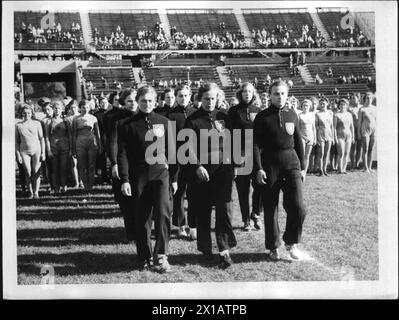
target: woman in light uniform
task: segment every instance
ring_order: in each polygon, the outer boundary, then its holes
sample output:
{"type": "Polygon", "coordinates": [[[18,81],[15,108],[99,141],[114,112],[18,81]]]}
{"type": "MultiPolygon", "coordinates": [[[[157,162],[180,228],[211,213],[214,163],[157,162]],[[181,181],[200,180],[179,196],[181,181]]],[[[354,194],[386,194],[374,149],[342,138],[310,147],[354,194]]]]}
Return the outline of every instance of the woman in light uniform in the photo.
{"type": "Polygon", "coordinates": [[[317,143],[319,147],[319,156],[320,176],[328,176],[327,170],[328,160],[330,156],[330,152],[331,146],[334,140],[333,129],[333,115],[332,111],[328,110],[327,107],[329,102],[327,98],[324,97],[320,99],[320,111],[316,115],[316,137],[317,143]]]}
{"type": "Polygon", "coordinates": [[[16,155],[18,163],[22,163],[25,170],[28,190],[29,194],[29,198],[39,198],[40,178],[40,170],[41,162],[45,160],[45,145],[43,135],[42,127],[40,122],[32,119],[33,111],[29,106],[25,106],[22,111],[23,120],[16,124],[16,155]]]}
{"type": "Polygon", "coordinates": [[[305,158],[305,172],[307,172],[309,164],[309,158],[313,147],[316,141],[315,113],[309,111],[311,110],[312,102],[310,99],[305,99],[302,103],[302,112],[298,115],[299,119],[300,132],[302,139],[305,158]]]}
{"type": "Polygon", "coordinates": [[[355,138],[354,133],[353,118],[351,114],[347,111],[349,104],[349,100],[342,98],[344,99],[340,99],[338,108],[339,112],[336,113],[334,117],[334,140],[337,145],[338,157],[338,173],[342,173],[347,174],[346,169],[349,158],[350,150],[352,144],[355,138]]]}

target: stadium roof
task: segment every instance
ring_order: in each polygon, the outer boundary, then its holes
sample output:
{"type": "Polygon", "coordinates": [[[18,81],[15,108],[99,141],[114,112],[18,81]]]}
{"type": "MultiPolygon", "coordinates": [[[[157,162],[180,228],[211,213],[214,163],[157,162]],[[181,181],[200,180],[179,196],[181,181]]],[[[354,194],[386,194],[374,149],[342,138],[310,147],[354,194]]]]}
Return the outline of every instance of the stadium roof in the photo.
{"type": "Polygon", "coordinates": [[[15,11],[25,11],[29,10],[36,11],[41,11],[45,10],[54,11],[66,10],[73,11],[96,11],[122,9],[133,10],[142,9],[146,10],[153,9],[165,10],[176,9],[202,9],[219,9],[223,10],[230,9],[279,9],[306,8],[310,11],[316,11],[316,7],[331,8],[331,10],[344,9],[361,12],[371,11],[375,11],[375,8],[384,4],[380,4],[370,1],[326,1],[322,2],[318,1],[189,1],[101,1],[96,1],[93,9],[93,1],[17,1],[11,3],[15,11]]]}

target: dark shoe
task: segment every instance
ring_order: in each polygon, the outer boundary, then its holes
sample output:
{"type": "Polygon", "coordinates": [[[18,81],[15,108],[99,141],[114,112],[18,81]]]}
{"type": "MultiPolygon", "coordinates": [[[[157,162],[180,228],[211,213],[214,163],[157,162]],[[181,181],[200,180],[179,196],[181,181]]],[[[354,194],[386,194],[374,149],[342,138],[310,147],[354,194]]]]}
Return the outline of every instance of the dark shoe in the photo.
{"type": "Polygon", "coordinates": [[[250,220],[248,220],[248,221],[244,223],[243,230],[244,231],[248,232],[251,231],[252,228],[251,227],[250,220]]]}
{"type": "Polygon", "coordinates": [[[219,267],[219,268],[224,269],[225,269],[229,267],[234,263],[229,254],[227,253],[228,254],[220,255],[221,264],[220,262],[219,267]]]}
{"type": "Polygon", "coordinates": [[[162,273],[166,273],[171,271],[171,267],[169,263],[166,255],[164,255],[159,257],[158,258],[155,267],[154,267],[157,272],[162,273]]]}
{"type": "Polygon", "coordinates": [[[142,261],[138,262],[138,269],[141,271],[151,271],[154,266],[153,259],[151,258],[149,259],[144,260],[146,261],[142,261]]]}
{"type": "Polygon", "coordinates": [[[277,249],[270,250],[269,256],[270,260],[274,261],[278,261],[280,258],[279,250],[276,248],[277,249]]]}
{"type": "Polygon", "coordinates": [[[251,215],[251,219],[252,219],[254,223],[254,227],[256,230],[260,230],[261,228],[260,218],[258,214],[253,214],[251,215]]]}

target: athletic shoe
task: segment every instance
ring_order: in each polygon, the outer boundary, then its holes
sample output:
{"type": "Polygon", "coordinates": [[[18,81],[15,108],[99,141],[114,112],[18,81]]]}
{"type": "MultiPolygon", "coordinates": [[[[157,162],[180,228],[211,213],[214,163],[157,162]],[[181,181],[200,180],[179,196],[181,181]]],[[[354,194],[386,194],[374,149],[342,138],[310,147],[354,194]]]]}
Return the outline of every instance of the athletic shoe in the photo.
{"type": "Polygon", "coordinates": [[[155,270],[160,273],[166,273],[171,271],[171,267],[169,263],[166,255],[162,255],[157,258],[157,262],[155,266],[155,270]]]}
{"type": "Polygon", "coordinates": [[[189,232],[189,236],[190,240],[194,241],[197,240],[197,229],[195,228],[190,228],[189,232]]]}
{"type": "Polygon", "coordinates": [[[251,227],[250,220],[249,220],[245,222],[243,227],[243,231],[249,232],[249,230],[250,232],[252,228],[251,227]]]}
{"type": "Polygon", "coordinates": [[[180,227],[178,233],[178,237],[181,238],[187,238],[188,236],[188,234],[186,232],[185,227],[180,227]]]}
{"type": "Polygon", "coordinates": [[[221,263],[219,264],[219,268],[224,269],[228,268],[229,267],[234,263],[230,256],[228,252],[222,255],[218,255],[220,256],[221,263]]]}
{"type": "Polygon", "coordinates": [[[280,259],[280,255],[278,249],[276,248],[277,249],[270,250],[269,257],[272,261],[278,261],[280,259]]]}
{"type": "Polygon", "coordinates": [[[38,193],[34,193],[33,195],[33,199],[39,199],[39,194],[38,193]]]}
{"type": "Polygon", "coordinates": [[[154,266],[153,259],[151,258],[149,259],[144,260],[146,261],[142,261],[138,262],[138,269],[141,271],[150,271],[154,266]]]}
{"type": "Polygon", "coordinates": [[[300,252],[297,247],[296,244],[291,244],[293,245],[286,245],[286,249],[292,259],[297,260],[299,260],[301,255],[300,252]]]}
{"type": "Polygon", "coordinates": [[[252,221],[253,219],[255,229],[259,230],[261,229],[260,218],[258,214],[252,214],[251,217],[252,221]]]}

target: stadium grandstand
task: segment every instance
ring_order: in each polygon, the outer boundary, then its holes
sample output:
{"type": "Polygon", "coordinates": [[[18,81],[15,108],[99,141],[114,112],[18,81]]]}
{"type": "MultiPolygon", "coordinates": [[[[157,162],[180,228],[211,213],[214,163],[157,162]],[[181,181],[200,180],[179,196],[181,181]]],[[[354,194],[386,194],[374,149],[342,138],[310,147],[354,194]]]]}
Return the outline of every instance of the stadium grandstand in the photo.
{"type": "Polygon", "coordinates": [[[321,8],[311,11],[304,8],[280,9],[276,8],[182,9],[123,10],[57,11],[18,11],[14,12],[14,42],[17,100],[36,99],[35,93],[26,95],[24,83],[30,82],[40,75],[44,75],[48,81],[55,79],[67,69],[69,76],[67,92],[72,92],[78,100],[91,94],[106,94],[121,88],[134,87],[149,84],[161,91],[166,87],[180,83],[189,83],[195,92],[203,81],[214,81],[225,91],[226,97],[233,96],[238,84],[253,81],[260,92],[268,89],[267,77],[290,81],[292,94],[298,97],[313,95],[334,97],[359,92],[375,91],[375,75],[374,16],[372,12],[351,12],[346,8],[321,8]]]}

